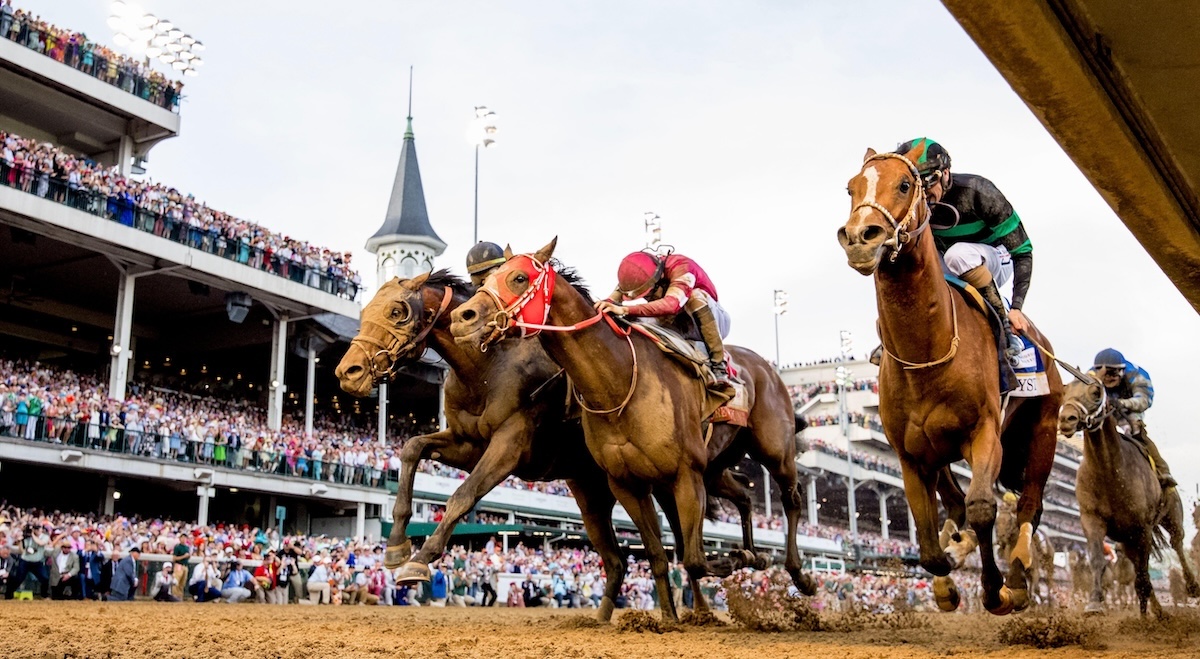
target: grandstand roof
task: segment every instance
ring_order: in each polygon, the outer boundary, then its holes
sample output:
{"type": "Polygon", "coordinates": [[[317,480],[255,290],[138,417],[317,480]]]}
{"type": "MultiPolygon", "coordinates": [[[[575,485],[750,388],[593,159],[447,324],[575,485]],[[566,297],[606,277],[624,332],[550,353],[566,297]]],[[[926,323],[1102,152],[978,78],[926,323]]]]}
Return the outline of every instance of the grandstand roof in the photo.
{"type": "Polygon", "coordinates": [[[431,226],[427,212],[412,130],[412,117],[409,115],[398,166],[384,222],[374,235],[368,239],[365,248],[375,254],[383,244],[406,241],[416,242],[429,246],[439,253],[447,247],[431,226]]]}

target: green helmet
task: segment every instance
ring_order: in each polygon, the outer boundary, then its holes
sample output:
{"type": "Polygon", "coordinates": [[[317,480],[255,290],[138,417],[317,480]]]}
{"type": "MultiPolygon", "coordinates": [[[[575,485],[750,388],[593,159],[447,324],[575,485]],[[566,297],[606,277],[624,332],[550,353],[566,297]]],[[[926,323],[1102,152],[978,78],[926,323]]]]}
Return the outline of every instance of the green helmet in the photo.
{"type": "Polygon", "coordinates": [[[951,159],[947,150],[937,142],[927,137],[923,137],[910,140],[899,145],[894,152],[902,155],[918,149],[919,153],[913,161],[927,185],[932,184],[933,173],[948,171],[951,166],[951,159]]]}

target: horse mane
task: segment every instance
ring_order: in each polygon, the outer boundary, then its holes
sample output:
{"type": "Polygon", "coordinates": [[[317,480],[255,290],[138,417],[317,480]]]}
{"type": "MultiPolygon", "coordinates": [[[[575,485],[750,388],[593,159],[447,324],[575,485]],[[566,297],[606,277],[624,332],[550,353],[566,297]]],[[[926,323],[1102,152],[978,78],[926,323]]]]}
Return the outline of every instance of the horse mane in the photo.
{"type": "Polygon", "coordinates": [[[556,259],[552,259],[551,263],[557,272],[590,303],[595,302],[586,284],[575,268],[570,266],[566,266],[556,259]]]}
{"type": "Polygon", "coordinates": [[[426,286],[443,287],[449,287],[454,294],[470,297],[474,295],[475,289],[470,283],[455,275],[448,269],[441,269],[431,273],[425,283],[426,286]]]}

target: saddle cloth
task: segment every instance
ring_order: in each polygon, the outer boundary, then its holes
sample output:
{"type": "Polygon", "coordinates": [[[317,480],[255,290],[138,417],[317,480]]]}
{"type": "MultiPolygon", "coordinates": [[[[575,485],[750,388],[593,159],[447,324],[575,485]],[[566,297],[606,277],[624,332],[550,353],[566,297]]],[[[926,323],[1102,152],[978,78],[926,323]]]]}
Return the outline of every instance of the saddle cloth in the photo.
{"type": "Polygon", "coordinates": [[[999,316],[972,285],[948,273],[945,278],[950,285],[961,293],[965,299],[981,311],[989,321],[997,347],[1000,363],[997,364],[1001,393],[1007,393],[1013,397],[1036,397],[1048,394],[1050,390],[1046,372],[1046,366],[1041,353],[1028,338],[1022,335],[1017,335],[1024,347],[1011,364],[1005,363],[1005,355],[1007,348],[1007,342],[999,316]]]}
{"type": "Polygon", "coordinates": [[[691,341],[681,336],[675,331],[656,323],[622,318],[631,329],[646,337],[661,350],[692,369],[703,381],[710,401],[705,410],[712,410],[710,419],[715,423],[728,423],[740,426],[749,426],[749,413],[748,398],[745,385],[737,380],[738,368],[730,353],[726,352],[726,365],[735,392],[732,399],[712,390],[715,379],[709,366],[709,355],[702,341],[691,341]]]}

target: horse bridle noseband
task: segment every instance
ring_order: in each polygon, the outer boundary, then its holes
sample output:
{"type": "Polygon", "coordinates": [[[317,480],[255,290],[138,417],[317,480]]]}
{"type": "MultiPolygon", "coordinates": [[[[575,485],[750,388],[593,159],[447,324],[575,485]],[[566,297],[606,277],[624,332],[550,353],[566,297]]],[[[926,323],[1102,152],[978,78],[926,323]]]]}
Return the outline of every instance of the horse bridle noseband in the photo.
{"type": "Polygon", "coordinates": [[[915,216],[919,203],[926,201],[925,184],[916,165],[903,154],[893,153],[878,153],[864,161],[860,174],[869,162],[879,160],[894,159],[903,162],[914,177],[914,185],[916,189],[905,215],[899,220],[884,206],[874,201],[862,201],[852,209],[851,215],[863,208],[870,208],[882,214],[893,227],[893,235],[884,241],[883,245],[892,249],[889,262],[894,262],[898,257],[904,245],[927,228],[933,213],[928,214],[925,220],[912,233],[907,230],[908,224],[915,216]]]}
{"type": "Polygon", "coordinates": [[[1089,375],[1079,380],[1090,386],[1101,385],[1101,399],[1100,404],[1096,410],[1090,412],[1084,404],[1076,399],[1065,400],[1063,406],[1071,406],[1079,410],[1084,427],[1088,431],[1094,431],[1099,429],[1104,420],[1118,411],[1117,405],[1109,405],[1107,393],[1098,379],[1089,375]]]}
{"type": "MultiPolygon", "coordinates": [[[[386,345],[379,340],[361,333],[352,340],[351,345],[358,344],[368,357],[372,379],[375,384],[391,379],[396,373],[401,355],[406,354],[422,343],[435,326],[438,320],[448,309],[453,297],[451,287],[445,286],[442,300],[436,313],[427,325],[411,339],[406,339],[397,333],[397,327],[366,319],[361,320],[361,325],[371,325],[381,329],[392,338],[386,345]],[[376,360],[380,355],[387,356],[389,365],[386,371],[380,371],[376,365],[376,360]],[[377,349],[373,353],[361,344],[366,344],[377,349]]],[[[412,318],[413,312],[411,306],[409,315],[397,323],[406,323],[412,318]]]]}

